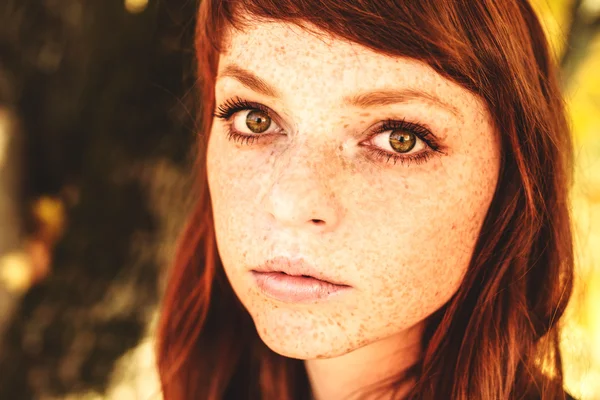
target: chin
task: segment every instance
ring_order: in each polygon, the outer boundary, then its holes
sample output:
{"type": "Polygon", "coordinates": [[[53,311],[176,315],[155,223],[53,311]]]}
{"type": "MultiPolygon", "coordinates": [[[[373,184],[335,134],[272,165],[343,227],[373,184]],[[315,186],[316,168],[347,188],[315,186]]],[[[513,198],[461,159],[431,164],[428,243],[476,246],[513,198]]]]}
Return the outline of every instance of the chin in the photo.
{"type": "Polygon", "coordinates": [[[303,311],[292,311],[279,308],[266,313],[262,312],[252,316],[258,333],[262,341],[273,351],[283,356],[303,360],[331,358],[345,354],[361,346],[361,343],[353,343],[351,334],[341,325],[330,320],[320,321],[317,315],[303,311]]]}
{"type": "Polygon", "coordinates": [[[286,357],[302,360],[323,359],[336,357],[348,353],[352,349],[340,348],[339,344],[334,347],[329,343],[316,341],[303,336],[298,336],[292,339],[288,338],[284,339],[267,334],[266,335],[260,334],[260,338],[265,344],[269,348],[276,353],[286,357]]]}

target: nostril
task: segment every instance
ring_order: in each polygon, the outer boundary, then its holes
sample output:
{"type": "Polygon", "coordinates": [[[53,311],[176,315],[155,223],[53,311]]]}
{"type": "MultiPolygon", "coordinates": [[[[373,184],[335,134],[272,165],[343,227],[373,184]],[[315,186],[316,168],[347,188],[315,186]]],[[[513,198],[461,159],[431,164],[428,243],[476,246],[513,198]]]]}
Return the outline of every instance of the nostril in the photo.
{"type": "Polygon", "coordinates": [[[313,222],[319,225],[324,223],[324,221],[319,219],[312,219],[312,223],[313,222]]]}

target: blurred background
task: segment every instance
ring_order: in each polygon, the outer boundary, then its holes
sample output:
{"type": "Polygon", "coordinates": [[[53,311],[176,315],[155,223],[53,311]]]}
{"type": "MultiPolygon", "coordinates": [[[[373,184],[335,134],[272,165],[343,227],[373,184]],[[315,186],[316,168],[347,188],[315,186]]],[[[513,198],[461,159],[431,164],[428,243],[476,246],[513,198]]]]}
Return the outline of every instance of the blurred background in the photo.
{"type": "MultiPolygon", "coordinates": [[[[197,0],[0,0],[0,399],[145,399],[160,399],[154,364],[152,334],[156,321],[156,312],[177,235],[191,202],[194,119],[193,35],[197,0]]],[[[580,399],[600,399],[600,0],[534,0],[561,68],[563,89],[568,106],[576,145],[576,182],[572,195],[577,261],[577,287],[565,321],[563,347],[568,390],[580,399]]]]}

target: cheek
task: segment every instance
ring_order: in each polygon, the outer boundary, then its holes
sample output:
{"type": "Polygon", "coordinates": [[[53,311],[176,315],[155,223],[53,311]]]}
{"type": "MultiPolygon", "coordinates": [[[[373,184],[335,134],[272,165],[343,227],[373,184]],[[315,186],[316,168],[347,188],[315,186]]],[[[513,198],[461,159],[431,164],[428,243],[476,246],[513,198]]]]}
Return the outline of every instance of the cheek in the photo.
{"type": "Polygon", "coordinates": [[[255,228],[256,220],[256,196],[248,194],[256,194],[263,183],[258,174],[249,172],[248,164],[253,161],[247,157],[252,152],[247,152],[244,156],[240,156],[241,152],[237,150],[224,138],[224,134],[217,129],[210,136],[207,151],[207,182],[209,189],[211,201],[215,234],[219,256],[235,291],[242,299],[244,295],[239,272],[245,263],[256,262],[259,257],[264,257],[264,251],[248,254],[250,250],[256,248],[256,244],[265,243],[257,238],[259,231],[255,228]]]}
{"type": "MultiPolygon", "coordinates": [[[[378,205],[358,217],[369,225],[363,229],[374,234],[353,254],[357,259],[364,254],[363,263],[359,268],[359,281],[364,282],[365,294],[364,310],[371,309],[371,321],[377,321],[373,331],[389,327],[398,328],[416,323],[425,318],[447,302],[459,287],[469,265],[477,239],[491,201],[497,177],[495,163],[479,164],[474,157],[469,162],[448,164],[415,180],[405,179],[402,184],[396,184],[396,196],[377,200],[377,196],[369,197],[368,202],[378,205]],[[446,175],[445,179],[439,179],[442,174],[446,175]]],[[[383,185],[370,188],[381,193],[386,193],[383,185]]],[[[365,209],[366,203],[356,208],[365,209]]]]}

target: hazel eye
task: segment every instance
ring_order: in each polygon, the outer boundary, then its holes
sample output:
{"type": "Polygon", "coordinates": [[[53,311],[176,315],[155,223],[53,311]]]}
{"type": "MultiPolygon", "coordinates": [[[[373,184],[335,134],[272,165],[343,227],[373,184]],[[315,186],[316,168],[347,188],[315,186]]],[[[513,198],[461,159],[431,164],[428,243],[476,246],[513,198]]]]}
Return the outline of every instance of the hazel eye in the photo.
{"type": "Polygon", "coordinates": [[[427,145],[418,136],[418,135],[405,129],[390,129],[378,134],[372,139],[372,143],[379,148],[382,149],[391,154],[402,154],[417,153],[426,149],[427,145]]]}
{"type": "Polygon", "coordinates": [[[241,133],[262,134],[271,128],[276,126],[271,117],[264,111],[256,109],[248,109],[237,113],[233,119],[233,129],[241,133]]]}

